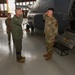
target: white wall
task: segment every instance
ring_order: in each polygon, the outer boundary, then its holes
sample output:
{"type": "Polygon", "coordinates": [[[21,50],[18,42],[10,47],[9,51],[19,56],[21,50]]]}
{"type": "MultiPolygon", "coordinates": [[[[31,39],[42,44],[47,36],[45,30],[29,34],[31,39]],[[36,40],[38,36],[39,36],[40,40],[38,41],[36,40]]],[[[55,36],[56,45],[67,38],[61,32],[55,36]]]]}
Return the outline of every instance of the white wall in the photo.
{"type": "Polygon", "coordinates": [[[8,0],[8,4],[9,8],[8,12],[9,12],[13,15],[15,12],[15,0],[8,0]]]}

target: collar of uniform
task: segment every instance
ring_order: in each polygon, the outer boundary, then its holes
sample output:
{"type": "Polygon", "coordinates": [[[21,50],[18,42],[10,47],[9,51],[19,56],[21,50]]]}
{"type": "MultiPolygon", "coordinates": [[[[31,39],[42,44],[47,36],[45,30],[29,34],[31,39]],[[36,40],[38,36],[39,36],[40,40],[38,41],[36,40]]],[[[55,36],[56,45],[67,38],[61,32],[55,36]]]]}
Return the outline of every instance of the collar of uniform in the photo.
{"type": "Polygon", "coordinates": [[[50,16],[52,17],[48,16],[49,19],[54,19],[54,16],[50,16]]]}

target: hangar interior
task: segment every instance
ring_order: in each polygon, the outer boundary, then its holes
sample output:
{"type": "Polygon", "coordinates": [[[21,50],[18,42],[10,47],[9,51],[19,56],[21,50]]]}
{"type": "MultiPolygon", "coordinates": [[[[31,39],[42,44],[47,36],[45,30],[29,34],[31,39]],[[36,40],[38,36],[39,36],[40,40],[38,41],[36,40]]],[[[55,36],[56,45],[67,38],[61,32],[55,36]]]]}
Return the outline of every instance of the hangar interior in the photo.
{"type": "MultiPolygon", "coordinates": [[[[75,47],[72,46],[74,45],[66,45],[66,47],[67,47],[71,46],[69,52],[69,54],[65,56],[61,56],[55,51],[60,51],[58,52],[62,51],[57,48],[54,48],[55,52],[54,50],[53,58],[51,60],[47,61],[43,58],[43,54],[46,53],[45,42],[44,34],[40,31],[35,30],[34,32],[26,32],[25,30],[25,26],[22,25],[23,31],[23,36],[22,51],[22,55],[26,57],[25,62],[26,63],[20,63],[16,62],[16,58],[15,49],[12,38],[11,36],[11,43],[9,46],[8,42],[6,30],[5,20],[7,16],[8,11],[9,12],[12,12],[12,15],[14,15],[14,11],[17,6],[20,5],[26,5],[30,6],[34,4],[35,4],[36,1],[40,1],[38,0],[17,0],[15,1],[13,11],[9,9],[12,9],[7,7],[10,5],[10,2],[8,6],[7,1],[9,0],[0,0],[0,75],[75,75],[75,47]]],[[[73,32],[73,40],[71,40],[71,44],[73,42],[75,42],[74,39],[75,34],[74,36],[75,25],[74,27],[75,21],[75,1],[73,5],[72,6],[70,14],[69,12],[69,17],[70,17],[68,21],[69,21],[70,26],[67,26],[69,27],[65,30],[68,31],[73,32]]],[[[28,22],[28,18],[27,20],[26,16],[28,11],[28,8],[22,8],[23,12],[23,16],[24,16],[23,23],[27,23],[28,22]],[[26,13],[24,13],[26,11],[27,11],[26,13]]],[[[65,34],[62,34],[62,36],[68,36],[68,35],[65,31],[65,34]]],[[[56,40],[59,41],[60,41],[61,37],[59,36],[60,37],[56,40]]],[[[13,1],[14,3],[14,0],[10,0],[13,1]]],[[[43,0],[41,1],[46,1],[44,0],[43,0]]],[[[66,0],[64,1],[69,1],[67,0],[66,0]]],[[[70,34],[69,37],[71,37],[70,34]]]]}

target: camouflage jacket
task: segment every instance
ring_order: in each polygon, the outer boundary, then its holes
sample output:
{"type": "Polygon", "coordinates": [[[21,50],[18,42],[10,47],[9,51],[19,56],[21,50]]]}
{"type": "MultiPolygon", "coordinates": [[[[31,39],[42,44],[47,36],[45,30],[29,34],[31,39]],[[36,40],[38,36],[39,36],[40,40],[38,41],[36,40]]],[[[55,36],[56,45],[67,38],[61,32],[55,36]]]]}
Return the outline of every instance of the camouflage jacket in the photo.
{"type": "Polygon", "coordinates": [[[11,18],[9,19],[8,17],[5,21],[6,27],[7,27],[7,31],[11,31],[11,24],[10,26],[11,22],[11,18]]]}
{"type": "Polygon", "coordinates": [[[43,14],[43,18],[45,21],[45,26],[44,30],[45,34],[50,35],[54,35],[55,37],[58,33],[58,24],[56,19],[52,16],[53,17],[48,17],[47,15],[43,14]]]}

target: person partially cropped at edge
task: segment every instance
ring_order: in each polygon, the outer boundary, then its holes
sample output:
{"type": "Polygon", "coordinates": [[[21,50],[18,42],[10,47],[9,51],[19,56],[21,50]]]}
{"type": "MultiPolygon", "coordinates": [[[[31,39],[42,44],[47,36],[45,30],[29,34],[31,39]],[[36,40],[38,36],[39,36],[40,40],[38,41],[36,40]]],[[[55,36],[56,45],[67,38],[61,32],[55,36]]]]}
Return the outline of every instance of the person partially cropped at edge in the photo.
{"type": "Polygon", "coordinates": [[[53,17],[54,11],[54,9],[53,8],[49,8],[47,12],[44,14],[43,13],[43,18],[45,21],[45,29],[44,27],[45,38],[46,46],[47,54],[42,55],[45,57],[45,60],[50,60],[52,58],[53,50],[54,52],[53,48],[56,36],[57,36],[58,32],[58,23],[54,16],[53,17]]]}
{"type": "Polygon", "coordinates": [[[25,57],[22,57],[21,53],[22,49],[22,43],[23,33],[21,23],[22,25],[23,18],[23,14],[21,9],[19,8],[17,8],[15,12],[16,12],[16,13],[12,19],[11,21],[12,33],[13,40],[16,50],[16,56],[17,62],[24,63],[25,61],[25,57]]]}
{"type": "Polygon", "coordinates": [[[11,13],[8,13],[8,15],[5,21],[7,33],[8,35],[8,44],[10,44],[11,40],[11,13]]]}

